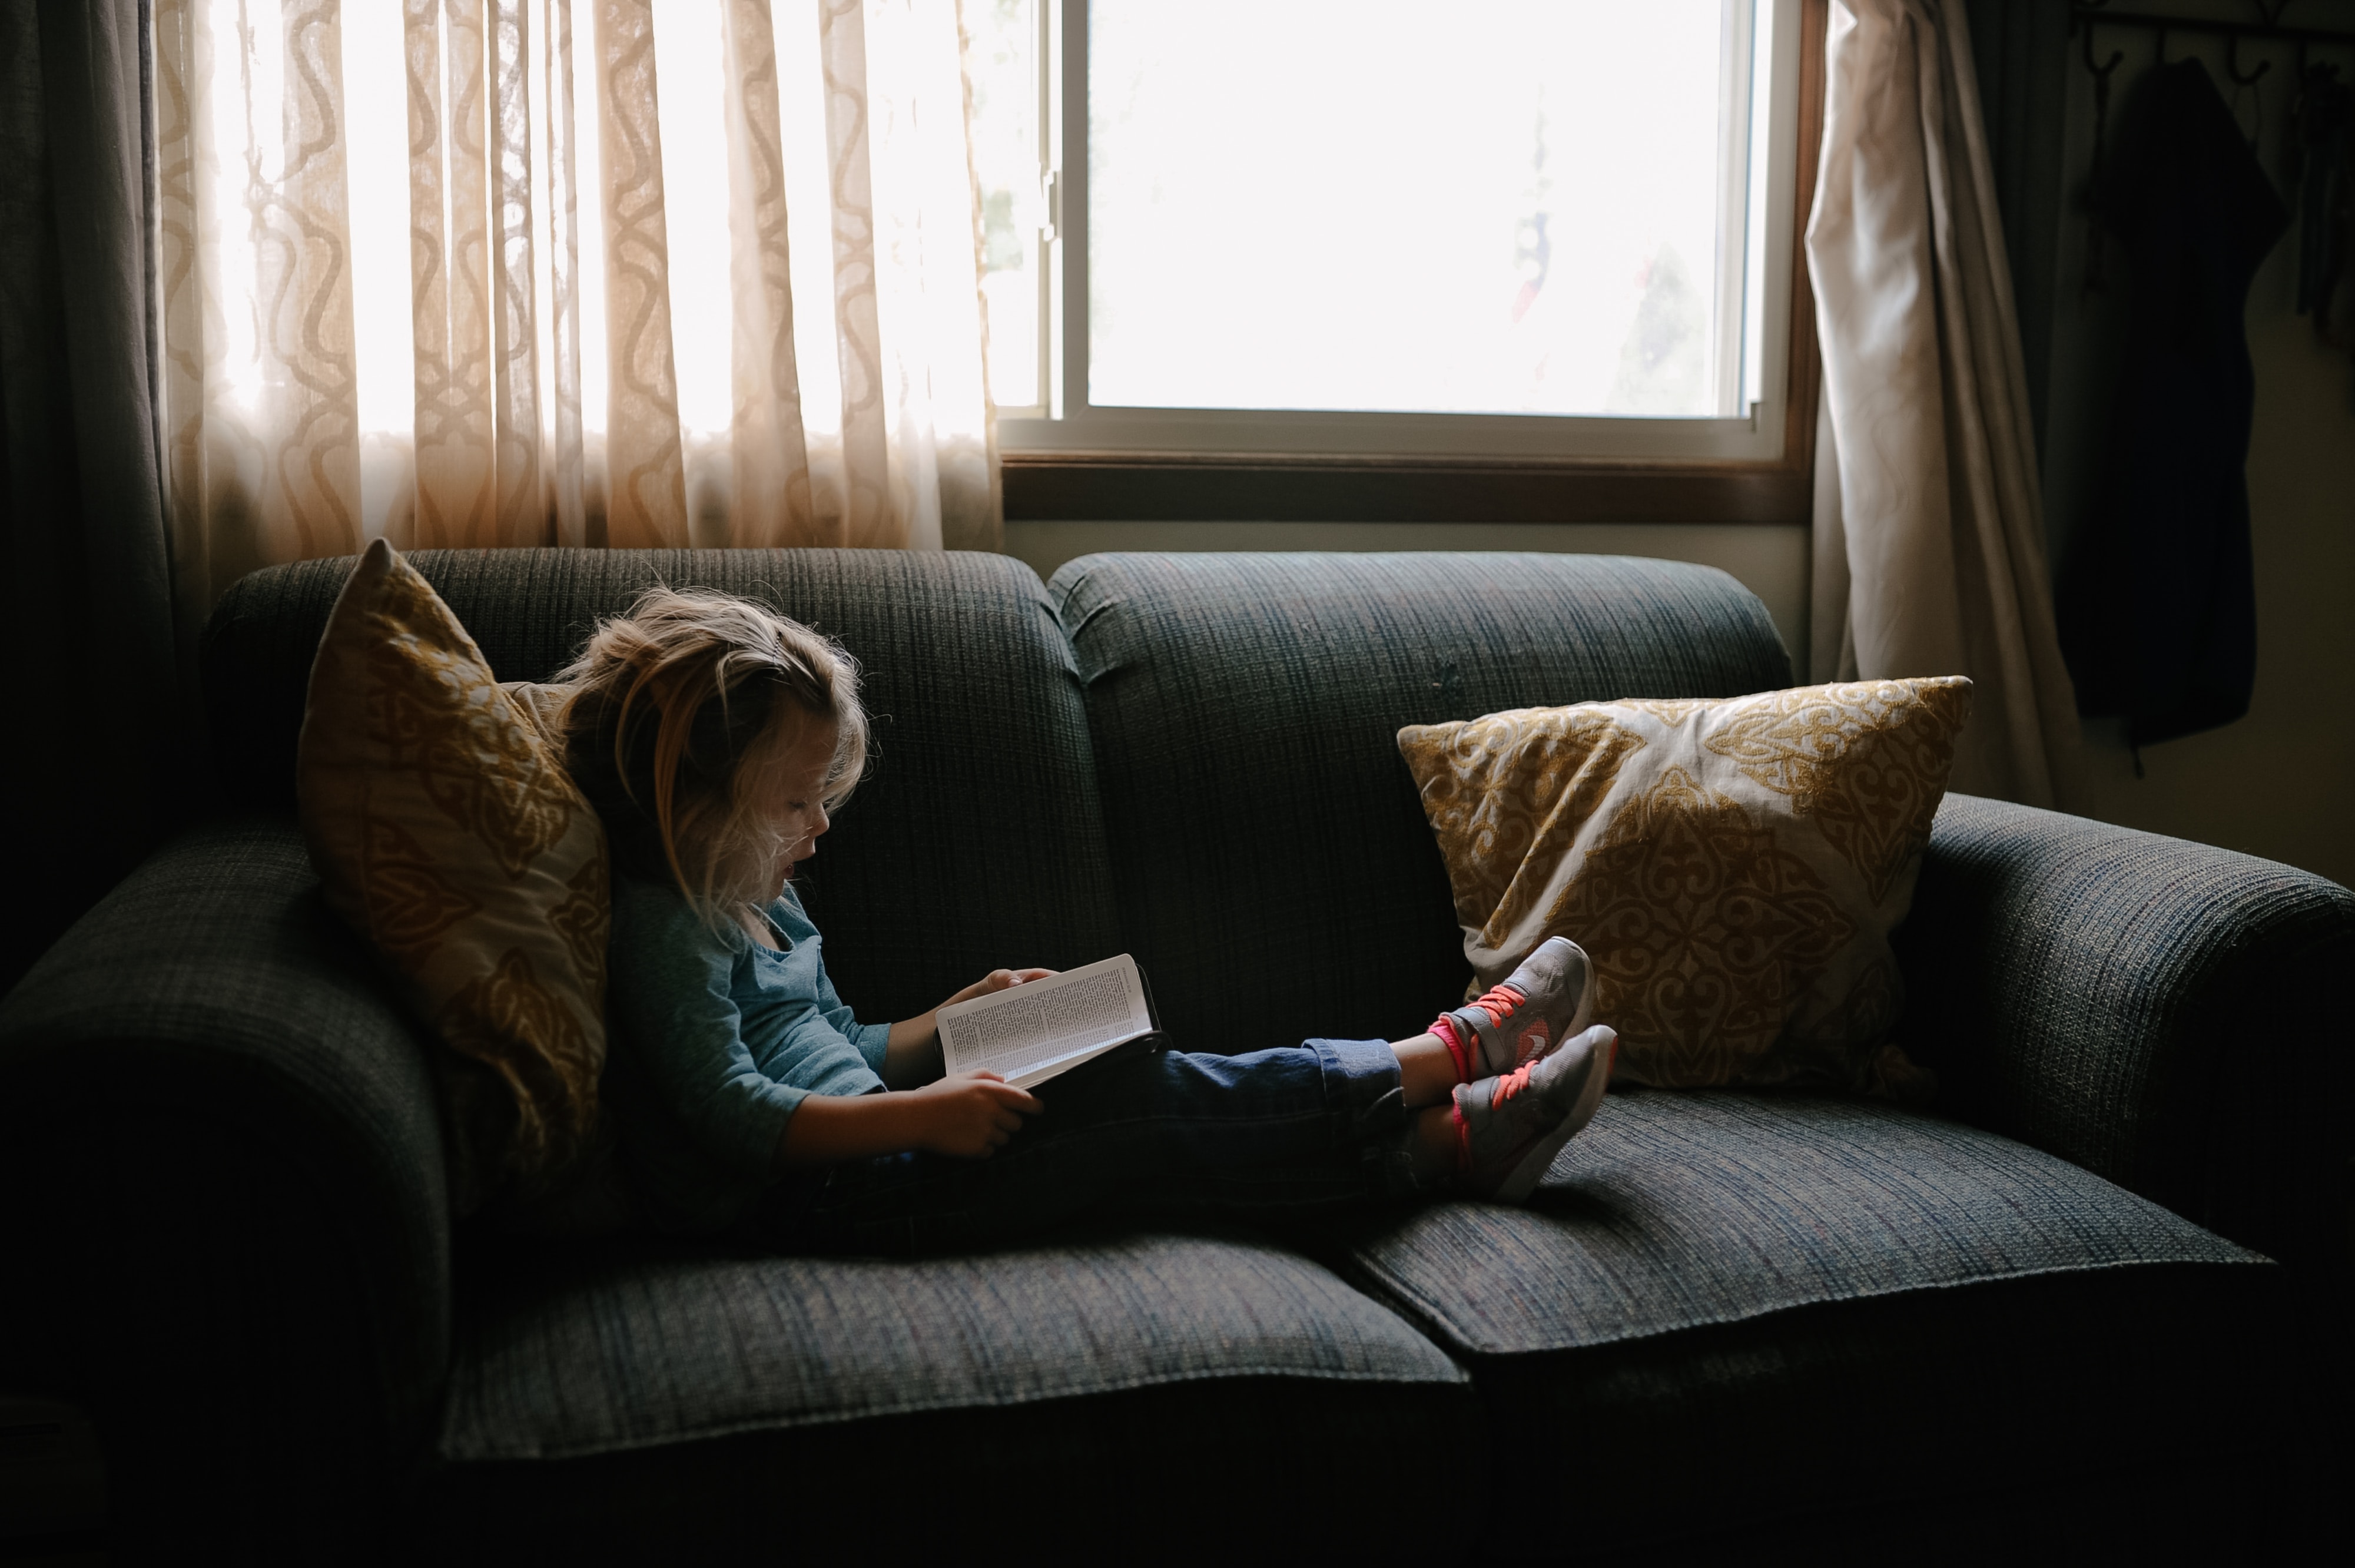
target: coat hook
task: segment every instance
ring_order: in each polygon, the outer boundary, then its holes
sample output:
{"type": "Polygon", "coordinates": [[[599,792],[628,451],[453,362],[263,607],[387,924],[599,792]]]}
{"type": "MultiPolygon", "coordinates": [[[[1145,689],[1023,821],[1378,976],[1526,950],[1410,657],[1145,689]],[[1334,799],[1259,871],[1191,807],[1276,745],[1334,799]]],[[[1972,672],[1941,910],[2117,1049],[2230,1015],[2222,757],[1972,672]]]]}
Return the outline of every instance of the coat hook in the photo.
{"type": "Polygon", "coordinates": [[[2237,121],[2240,89],[2247,88],[2254,94],[2254,112],[2248,142],[2252,155],[2262,156],[2262,139],[2264,124],[2264,101],[2261,82],[2270,69],[2271,59],[2261,59],[2253,70],[2243,74],[2238,65],[2238,46],[2242,36],[2237,33],[2228,34],[2227,74],[2233,86],[2232,111],[2237,121]]]}
{"type": "Polygon", "coordinates": [[[2239,68],[2237,55],[2241,35],[2235,33],[2229,35],[2227,71],[2232,80],[2239,86],[2253,86],[2268,72],[2272,62],[2269,59],[2260,59],[2252,71],[2244,75],[2239,68]]]}
{"type": "Polygon", "coordinates": [[[2107,79],[2123,63],[2125,57],[2123,50],[2113,50],[2105,63],[2096,65],[2094,57],[2094,27],[2089,20],[2084,27],[2081,39],[2084,66],[2097,79],[2097,90],[2106,91],[2107,79]]]}

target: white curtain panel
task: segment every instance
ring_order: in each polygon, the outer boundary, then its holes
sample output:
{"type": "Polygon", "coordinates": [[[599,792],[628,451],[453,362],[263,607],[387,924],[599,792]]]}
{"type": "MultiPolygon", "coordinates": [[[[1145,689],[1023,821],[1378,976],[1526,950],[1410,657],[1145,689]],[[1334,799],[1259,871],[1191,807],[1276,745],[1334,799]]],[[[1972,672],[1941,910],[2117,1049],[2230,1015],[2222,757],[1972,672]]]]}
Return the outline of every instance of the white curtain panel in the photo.
{"type": "Polygon", "coordinates": [[[2054,632],[2023,358],[1961,0],[1837,0],[1831,8],[1824,144],[1806,244],[1817,303],[1825,387],[1817,445],[1811,666],[1815,680],[1966,675],[1976,683],[1974,715],[1959,743],[1951,787],[2042,806],[2053,805],[2055,767],[2079,741],[2073,694],[2054,632]]]}
{"type": "Polygon", "coordinates": [[[999,549],[1002,539],[995,436],[986,391],[978,237],[957,0],[157,0],[155,12],[165,423],[176,576],[197,613],[235,577],[262,563],[355,551],[378,535],[402,548],[572,545],[999,549]]]}

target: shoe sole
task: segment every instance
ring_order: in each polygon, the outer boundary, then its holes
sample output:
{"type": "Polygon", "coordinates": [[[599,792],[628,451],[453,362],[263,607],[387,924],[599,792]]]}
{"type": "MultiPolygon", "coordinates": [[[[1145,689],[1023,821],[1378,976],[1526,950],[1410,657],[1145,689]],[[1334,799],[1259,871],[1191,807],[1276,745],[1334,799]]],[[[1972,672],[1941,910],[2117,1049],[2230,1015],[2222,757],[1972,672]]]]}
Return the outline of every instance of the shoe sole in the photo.
{"type": "Polygon", "coordinates": [[[1494,1200],[1514,1204],[1523,1201],[1550,1168],[1551,1163],[1567,1143],[1590,1122],[1599,1106],[1615,1062],[1618,1041],[1614,1031],[1606,1052],[1591,1061],[1577,1100],[1557,1127],[1534,1143],[1491,1195],[1494,1200]]]}

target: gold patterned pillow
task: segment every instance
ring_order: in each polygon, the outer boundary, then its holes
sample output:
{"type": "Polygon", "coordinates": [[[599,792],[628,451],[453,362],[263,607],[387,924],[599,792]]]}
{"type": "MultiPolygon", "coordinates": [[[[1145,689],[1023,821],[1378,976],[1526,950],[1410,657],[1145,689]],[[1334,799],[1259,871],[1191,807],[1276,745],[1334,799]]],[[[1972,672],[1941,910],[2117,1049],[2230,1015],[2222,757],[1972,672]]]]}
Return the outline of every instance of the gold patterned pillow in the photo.
{"type": "Polygon", "coordinates": [[[1907,1072],[1902,1055],[1875,1051],[1902,1008],[1902,985],[1887,936],[1903,917],[1971,697],[1968,680],[1943,677],[1812,687],[1723,700],[1627,700],[1509,711],[1465,721],[1404,728],[1398,738],[1447,866],[1477,992],[1503,978],[1544,939],[1564,934],[1586,948],[1595,965],[1597,1019],[1620,1031],[1619,1077],[1662,1087],[1809,1083],[1884,1087],[1907,1072]]]}
{"type": "Polygon", "coordinates": [[[298,755],[298,798],[303,829],[329,905],[361,933],[402,980],[410,1003],[461,1060],[434,1062],[450,1121],[453,1203],[468,1213],[508,1177],[527,1189],[560,1171],[587,1146],[596,1120],[596,1088],[605,1052],[603,997],[610,911],[607,853],[602,827],[544,734],[546,688],[503,690],[471,638],[428,583],[381,540],[363,556],[335,606],[314,662],[298,755]]]}

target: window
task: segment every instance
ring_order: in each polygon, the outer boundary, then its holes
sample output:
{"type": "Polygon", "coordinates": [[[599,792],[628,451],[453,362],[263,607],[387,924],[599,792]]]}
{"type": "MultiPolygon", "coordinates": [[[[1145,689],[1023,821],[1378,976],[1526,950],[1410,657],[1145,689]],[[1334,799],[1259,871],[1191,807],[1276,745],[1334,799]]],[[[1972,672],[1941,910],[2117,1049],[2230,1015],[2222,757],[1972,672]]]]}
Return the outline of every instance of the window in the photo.
{"type": "Polygon", "coordinates": [[[1368,462],[1579,466],[1642,464],[1788,469],[1793,450],[1791,333],[1805,11],[1821,24],[1821,0],[1497,0],[1444,7],[1383,0],[985,0],[969,5],[976,167],[983,189],[992,386],[1012,508],[1025,515],[1103,515],[1082,471],[1322,464],[1329,475],[1368,462]],[[1077,510],[1023,510],[1041,476],[1060,484],[1077,510]]]}

